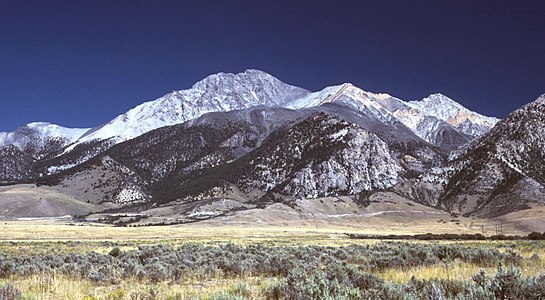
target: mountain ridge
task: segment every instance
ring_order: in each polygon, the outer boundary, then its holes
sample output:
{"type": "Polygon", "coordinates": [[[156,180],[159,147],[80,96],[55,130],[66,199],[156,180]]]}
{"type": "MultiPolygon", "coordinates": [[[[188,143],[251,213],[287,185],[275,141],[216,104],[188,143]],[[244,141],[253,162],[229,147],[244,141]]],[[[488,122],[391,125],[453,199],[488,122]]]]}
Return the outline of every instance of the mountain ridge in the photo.
{"type": "Polygon", "coordinates": [[[227,73],[213,74],[194,84],[190,89],[175,91],[154,100],[146,102],[131,109],[127,112],[118,116],[109,122],[93,129],[76,142],[76,144],[97,139],[103,139],[120,137],[120,141],[127,140],[154,129],[165,126],[179,124],[198,117],[205,113],[217,111],[225,111],[244,108],[259,105],[278,105],[290,99],[292,93],[296,95],[309,93],[306,90],[283,83],[273,76],[261,71],[250,69],[237,74],[227,73]]]}
{"type": "Polygon", "coordinates": [[[539,162],[545,160],[545,144],[543,140],[545,133],[545,95],[541,95],[538,99],[514,111],[501,121],[490,131],[469,145],[465,151],[446,165],[433,170],[423,176],[421,181],[406,183],[404,187],[400,187],[400,191],[404,195],[416,198],[422,203],[464,214],[471,214],[475,212],[482,216],[495,216],[527,207],[527,203],[537,202],[542,203],[545,196],[545,170],[539,162]]]}
{"type": "Polygon", "coordinates": [[[444,124],[436,125],[442,121],[449,121],[427,112],[428,110],[417,104],[437,94],[433,94],[419,101],[404,101],[388,94],[367,92],[350,83],[327,87],[316,93],[284,83],[275,77],[265,72],[253,69],[249,69],[243,72],[235,74],[222,72],[210,75],[196,83],[190,89],[174,91],[154,100],[145,102],[116,117],[107,123],[88,129],[63,152],[72,151],[77,145],[95,140],[111,139],[116,144],[157,128],[181,123],[198,117],[208,112],[233,110],[246,108],[259,105],[288,107],[297,109],[318,106],[322,104],[339,101],[367,111],[382,119],[396,118],[407,126],[423,139],[433,144],[441,145],[441,141],[437,141],[437,132],[429,133],[429,131],[438,131],[445,127],[458,137],[446,149],[451,150],[488,130],[495,118],[486,117],[469,110],[447,97],[460,110],[477,121],[486,120],[477,124],[477,129],[470,119],[465,127],[451,128],[444,124]],[[398,102],[397,107],[408,107],[419,110],[420,118],[437,118],[430,127],[439,127],[441,129],[419,128],[409,116],[401,117],[389,102],[398,102]]]}
{"type": "MultiPolygon", "coordinates": [[[[520,133],[524,138],[538,141],[541,130],[534,134],[521,123],[511,122],[511,115],[503,121],[475,113],[442,94],[433,94],[419,101],[405,101],[385,93],[368,92],[350,83],[332,86],[313,92],[287,84],[262,71],[249,70],[237,74],[225,73],[213,74],[194,84],[190,89],[175,91],[157,99],[143,103],[103,125],[90,129],[81,129],[62,142],[47,144],[47,152],[23,150],[11,144],[0,148],[1,181],[13,184],[24,182],[44,185],[92,206],[127,213],[165,206],[183,206],[180,211],[186,221],[195,213],[201,218],[217,215],[194,212],[199,207],[229,202],[223,213],[274,204],[295,205],[300,198],[354,197],[358,203],[367,203],[375,193],[396,193],[405,199],[457,214],[495,216],[492,207],[500,205],[499,215],[521,209],[542,193],[541,169],[527,162],[531,159],[540,159],[542,145],[532,148],[532,157],[522,155],[531,146],[511,134],[520,133]],[[473,185],[466,178],[488,178],[480,185],[473,185]],[[519,151],[511,149],[513,141],[524,148],[519,151]],[[520,194],[525,189],[531,188],[534,194],[520,194]],[[490,171],[502,175],[497,178],[492,177],[490,171]],[[517,199],[509,202],[508,196],[517,199]]],[[[535,126],[541,126],[541,103],[545,100],[540,98],[527,108],[534,116],[535,126]]],[[[525,110],[511,114],[523,120],[525,110]]],[[[47,123],[35,123],[28,127],[48,127],[47,123]]]]}
{"type": "Polygon", "coordinates": [[[0,148],[9,145],[13,145],[17,147],[21,150],[37,159],[41,159],[54,154],[63,148],[70,145],[87,132],[90,128],[69,128],[47,122],[32,122],[17,128],[14,132],[0,132],[0,148]]]}

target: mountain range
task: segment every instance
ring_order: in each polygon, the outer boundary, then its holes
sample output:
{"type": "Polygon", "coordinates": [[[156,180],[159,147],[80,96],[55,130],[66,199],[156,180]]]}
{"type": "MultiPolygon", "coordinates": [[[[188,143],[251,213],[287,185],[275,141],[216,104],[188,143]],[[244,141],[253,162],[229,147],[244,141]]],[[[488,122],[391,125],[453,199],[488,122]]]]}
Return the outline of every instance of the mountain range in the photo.
{"type": "MultiPolygon", "coordinates": [[[[539,162],[545,157],[544,130],[545,96],[515,111],[502,120],[471,111],[445,95],[433,94],[421,100],[406,101],[387,94],[367,92],[349,83],[333,86],[314,92],[287,84],[262,71],[248,70],[239,74],[219,73],[207,77],[186,90],[176,91],[136,107],[102,125],[85,129],[70,129],[47,123],[31,123],[9,133],[0,133],[0,181],[9,188],[20,186],[44,188],[55,193],[56,200],[40,198],[46,208],[68,199],[74,209],[59,210],[64,213],[90,216],[97,213],[139,213],[170,209],[168,214],[183,222],[205,219],[246,210],[264,208],[279,204],[295,207],[303,200],[345,196],[364,206],[379,195],[388,194],[453,214],[488,218],[526,209],[531,203],[540,204],[544,198],[545,171],[539,162]]],[[[15,216],[21,205],[9,204],[0,214],[15,216]]]]}

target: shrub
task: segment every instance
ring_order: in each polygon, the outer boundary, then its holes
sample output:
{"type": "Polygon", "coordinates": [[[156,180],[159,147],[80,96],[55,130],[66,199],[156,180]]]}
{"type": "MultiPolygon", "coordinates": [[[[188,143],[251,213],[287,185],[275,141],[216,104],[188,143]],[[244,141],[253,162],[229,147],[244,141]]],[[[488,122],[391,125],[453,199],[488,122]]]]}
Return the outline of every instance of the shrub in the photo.
{"type": "Polygon", "coordinates": [[[492,289],[494,293],[498,299],[520,299],[519,296],[520,291],[523,284],[521,280],[521,274],[519,270],[512,267],[507,269],[502,266],[499,266],[498,271],[492,283],[492,289]]]}
{"type": "Polygon", "coordinates": [[[239,295],[232,294],[229,292],[225,292],[225,291],[223,292],[219,292],[215,294],[210,297],[210,300],[244,300],[245,298],[239,295]]]}
{"type": "Polygon", "coordinates": [[[119,247],[114,247],[109,253],[111,256],[116,257],[117,257],[122,253],[119,247]]]}
{"type": "Polygon", "coordinates": [[[110,293],[109,298],[109,299],[114,300],[119,300],[124,299],[125,295],[127,294],[125,290],[122,288],[118,288],[110,293]]]}
{"type": "Polygon", "coordinates": [[[543,233],[535,232],[531,232],[533,233],[528,234],[527,238],[531,240],[544,240],[545,238],[545,232],[543,233]]]}
{"type": "Polygon", "coordinates": [[[3,300],[15,300],[22,299],[22,292],[10,283],[6,283],[0,287],[0,299],[3,300]]]}
{"type": "Polygon", "coordinates": [[[526,284],[524,284],[521,297],[523,299],[543,299],[545,294],[545,273],[544,273],[539,276],[529,279],[528,279],[526,284]]]}
{"type": "Polygon", "coordinates": [[[286,298],[287,290],[286,292],[287,287],[287,283],[285,278],[284,278],[277,280],[271,284],[268,284],[265,288],[264,293],[267,300],[277,300],[284,299],[286,298]]]}
{"type": "Polygon", "coordinates": [[[240,296],[245,298],[249,298],[251,295],[251,289],[249,285],[247,283],[243,282],[239,282],[230,288],[229,292],[234,295],[240,296]]]}
{"type": "MultiPolygon", "coordinates": [[[[403,269],[440,263],[448,263],[455,260],[487,267],[499,264],[517,266],[523,258],[507,247],[507,251],[501,252],[495,249],[468,247],[457,244],[424,244],[400,242],[384,242],[371,245],[353,245],[341,247],[307,246],[302,247],[255,245],[243,246],[231,243],[216,245],[186,243],[176,247],[167,245],[143,246],[135,250],[121,251],[116,243],[106,242],[102,245],[113,249],[107,254],[91,252],[86,254],[56,254],[52,253],[30,256],[0,257],[0,277],[58,274],[90,280],[97,284],[114,283],[124,279],[138,279],[154,283],[158,282],[179,283],[182,278],[190,277],[199,279],[254,276],[273,277],[277,280],[264,287],[262,293],[268,299],[378,299],[445,298],[468,299],[498,297],[529,299],[538,299],[538,295],[543,295],[545,288],[545,276],[525,279],[513,268],[501,268],[496,275],[488,276],[483,272],[474,275],[472,280],[463,281],[449,280],[434,280],[426,281],[414,279],[404,284],[387,283],[370,273],[390,268],[403,269]]],[[[251,287],[245,283],[239,283],[215,297],[252,298],[251,287]]]]}
{"type": "Polygon", "coordinates": [[[105,281],[106,280],[106,276],[102,273],[99,271],[90,271],[87,277],[90,280],[96,283],[101,283],[105,281]]]}
{"type": "Polygon", "coordinates": [[[162,264],[158,263],[152,263],[154,264],[146,265],[145,268],[145,273],[147,278],[152,282],[156,283],[165,280],[168,276],[168,269],[163,266],[162,264]]]}

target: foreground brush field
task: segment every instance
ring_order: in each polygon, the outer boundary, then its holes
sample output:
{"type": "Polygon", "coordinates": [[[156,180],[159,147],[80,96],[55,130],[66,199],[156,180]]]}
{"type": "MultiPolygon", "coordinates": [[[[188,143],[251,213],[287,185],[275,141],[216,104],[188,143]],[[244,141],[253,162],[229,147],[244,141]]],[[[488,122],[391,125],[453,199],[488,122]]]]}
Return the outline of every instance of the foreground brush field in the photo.
{"type": "Polygon", "coordinates": [[[545,292],[545,242],[529,240],[507,241],[395,241],[352,239],[340,228],[326,229],[308,227],[215,227],[198,225],[125,228],[83,225],[43,221],[2,221],[0,248],[0,299],[543,299],[545,292]]]}

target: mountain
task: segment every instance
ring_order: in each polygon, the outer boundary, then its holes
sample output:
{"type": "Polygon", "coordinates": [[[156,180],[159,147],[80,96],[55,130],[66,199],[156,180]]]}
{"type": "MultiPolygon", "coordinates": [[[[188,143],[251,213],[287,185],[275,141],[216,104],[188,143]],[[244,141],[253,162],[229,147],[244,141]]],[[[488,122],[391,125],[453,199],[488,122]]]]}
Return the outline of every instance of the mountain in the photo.
{"type": "Polygon", "coordinates": [[[396,121],[406,131],[396,139],[381,139],[397,131],[362,113],[358,113],[338,103],[330,103],[318,107],[296,110],[278,107],[259,106],[235,111],[209,113],[181,124],[163,127],[116,145],[90,160],[71,169],[41,179],[40,184],[61,186],[92,203],[101,203],[111,201],[117,204],[167,203],[182,198],[187,203],[204,199],[203,195],[210,197],[233,197],[247,201],[255,201],[276,194],[280,197],[317,197],[335,195],[346,195],[391,187],[401,179],[412,177],[435,165],[441,165],[447,155],[441,150],[421,140],[402,124],[396,121]],[[280,170],[278,174],[273,174],[266,170],[280,170]],[[312,178],[319,178],[320,184],[314,183],[312,178]],[[86,190],[94,193],[81,193],[86,190]],[[131,195],[129,201],[125,195],[131,195]]]}
{"type": "Polygon", "coordinates": [[[500,215],[527,207],[527,203],[534,202],[544,203],[545,195],[545,167],[541,163],[545,158],[545,94],[535,101],[513,112],[500,122],[489,132],[473,143],[456,159],[444,166],[432,170],[417,181],[404,183],[400,189],[403,194],[424,203],[459,213],[488,217],[500,215]]]}
{"type": "Polygon", "coordinates": [[[396,121],[401,122],[410,129],[420,138],[447,151],[451,151],[469,142],[473,139],[490,130],[498,120],[494,118],[483,116],[467,109],[446,96],[439,94],[435,94],[420,101],[413,101],[407,102],[384,93],[373,93],[365,91],[348,83],[342,85],[329,87],[321,91],[309,94],[286,105],[291,108],[313,107],[329,103],[341,103],[383,122],[392,124],[396,121]]]}
{"type": "Polygon", "coordinates": [[[169,177],[165,183],[171,190],[176,191],[176,195],[164,195],[164,199],[203,197],[207,195],[229,195],[233,189],[258,198],[268,194],[308,198],[322,197],[330,195],[353,194],[374,189],[383,189],[394,185],[401,178],[402,167],[387,144],[375,135],[364,130],[356,125],[324,113],[319,113],[302,120],[289,127],[282,127],[270,134],[262,144],[247,154],[233,161],[200,172],[199,177],[192,174],[178,178],[169,177]]]}
{"type": "Polygon", "coordinates": [[[384,122],[401,121],[420,137],[429,142],[450,151],[464,144],[490,129],[497,120],[472,112],[445,96],[435,94],[421,101],[406,102],[386,94],[378,94],[367,92],[349,83],[328,87],[319,92],[311,93],[307,90],[289,85],[264,72],[256,70],[248,70],[237,74],[221,73],[211,75],[197,83],[190,89],[172,92],[156,100],[144,103],[115,118],[111,121],[88,131],[68,150],[72,150],[77,145],[96,140],[110,139],[117,143],[130,139],[157,128],[181,123],[198,117],[206,113],[236,110],[260,105],[285,107],[295,109],[314,107],[327,103],[340,102],[384,122]],[[444,112],[452,109],[459,113],[451,116],[444,112]],[[392,110],[393,105],[396,109],[392,110]]]}
{"type": "Polygon", "coordinates": [[[440,94],[433,94],[422,100],[405,102],[394,99],[388,99],[387,107],[394,115],[397,118],[416,133],[421,138],[448,151],[452,151],[489,131],[499,120],[492,117],[487,117],[471,111],[444,95],[440,94]]]}
{"type": "MultiPolygon", "coordinates": [[[[226,163],[247,153],[259,145],[275,129],[303,117],[309,113],[280,108],[269,108],[262,105],[248,109],[217,113],[208,113],[196,119],[180,124],[158,128],[128,141],[114,145],[72,168],[41,178],[40,184],[64,186],[70,193],[77,193],[81,198],[94,203],[112,201],[116,203],[139,202],[151,199],[151,188],[162,189],[159,182],[165,178],[183,176],[192,172],[226,163]],[[129,202],[123,194],[134,195],[129,202]],[[93,189],[93,194],[85,192],[93,189]]],[[[79,152],[77,148],[72,152],[79,152]]]]}
{"type": "MultiPolygon", "coordinates": [[[[27,179],[46,174],[50,174],[79,165],[112,146],[160,127],[182,123],[188,120],[192,120],[210,111],[227,111],[263,105],[272,107],[281,106],[296,109],[310,108],[336,114],[353,121],[355,115],[359,125],[384,139],[404,143],[418,140],[413,132],[402,123],[407,120],[398,117],[388,109],[394,101],[400,106],[406,106],[405,102],[385,94],[375,94],[364,91],[350,84],[329,87],[319,92],[313,93],[284,83],[269,74],[255,70],[248,70],[238,74],[221,73],[210,76],[195,84],[191,89],[170,93],[156,100],[142,104],[121,115],[104,125],[88,130],[57,130],[57,132],[66,132],[62,141],[57,144],[49,143],[39,149],[39,161],[33,172],[21,176],[27,179]],[[42,154],[47,149],[48,155],[42,154]]],[[[466,137],[461,137],[451,132],[457,132],[446,123],[447,128],[441,136],[447,136],[451,139],[442,138],[440,143],[435,139],[423,139],[448,151],[450,151],[470,140],[466,137]]],[[[24,135],[22,130],[19,139],[36,140],[35,136],[31,134],[24,135]]]]}
{"type": "Polygon", "coordinates": [[[78,140],[75,145],[95,140],[103,140],[113,138],[120,142],[130,139],[157,128],[170,125],[179,124],[198,117],[209,112],[235,110],[259,105],[276,106],[281,106],[285,103],[306,95],[309,91],[286,84],[274,77],[264,72],[256,70],[248,70],[239,74],[221,73],[211,75],[200,81],[187,90],[175,91],[153,101],[144,103],[115,118],[111,121],[89,131],[78,140]]]}
{"type": "MultiPolygon", "coordinates": [[[[345,196],[354,197],[356,202],[367,203],[374,192],[396,193],[406,198],[447,211],[487,215],[484,203],[500,203],[496,200],[487,202],[468,184],[463,186],[464,191],[473,191],[459,199],[457,178],[468,176],[472,170],[463,168],[480,165],[493,166],[491,162],[480,162],[479,153],[490,153],[489,146],[480,147],[493,133],[501,137],[503,131],[489,130],[498,121],[470,111],[444,95],[435,94],[420,101],[405,101],[390,95],[368,92],[348,83],[313,92],[286,84],[266,73],[254,69],[237,74],[220,73],[210,76],[195,84],[191,89],[174,92],[136,107],[105,124],[92,129],[65,129],[49,124],[37,123],[3,136],[4,147],[0,149],[0,179],[4,183],[33,182],[40,186],[48,186],[48,192],[84,204],[87,211],[90,207],[134,213],[142,210],[177,206],[190,219],[195,207],[224,201],[231,211],[266,206],[277,202],[290,206],[299,199],[345,196]],[[481,207],[464,205],[475,200],[481,207]]],[[[502,212],[524,207],[524,199],[509,207],[502,212]]],[[[507,181],[516,177],[506,173],[507,181]]]]}
{"type": "Polygon", "coordinates": [[[248,70],[239,74],[221,73],[211,75],[197,83],[190,89],[170,93],[156,100],[144,103],[115,118],[106,124],[90,129],[69,129],[45,123],[33,123],[19,129],[13,133],[0,135],[0,143],[3,139],[6,144],[13,144],[21,148],[28,149],[28,153],[39,159],[31,172],[27,172],[18,177],[26,180],[40,176],[51,174],[76,166],[103,152],[110,147],[119,143],[136,137],[157,128],[178,124],[194,119],[208,112],[233,110],[262,105],[279,106],[309,93],[306,90],[286,84],[274,77],[264,72],[256,70],[248,70]]]}
{"type": "Polygon", "coordinates": [[[488,132],[500,120],[496,118],[484,116],[480,114],[467,109],[455,101],[444,95],[436,93],[438,94],[433,94],[419,101],[412,101],[408,102],[409,105],[416,108],[430,116],[433,116],[453,126],[469,136],[478,137],[488,132]]]}
{"type": "MultiPolygon", "coordinates": [[[[142,104],[121,115],[104,125],[91,129],[68,129],[49,124],[41,123],[30,124],[19,129],[14,133],[4,134],[4,142],[14,144],[36,159],[30,169],[16,178],[28,180],[37,177],[57,173],[81,164],[119,143],[139,136],[154,129],[190,121],[210,111],[229,111],[264,105],[270,107],[287,107],[308,115],[309,111],[323,112],[335,115],[346,121],[355,123],[362,128],[376,135],[391,147],[397,147],[423,165],[411,164],[416,173],[421,173],[425,168],[441,164],[441,159],[434,161],[433,157],[444,157],[436,150],[431,150],[429,143],[449,152],[470,141],[472,137],[464,134],[454,127],[436,117],[426,115],[420,110],[399,99],[386,94],[377,94],[368,92],[349,84],[328,87],[315,93],[283,83],[269,74],[254,69],[237,74],[221,73],[209,76],[194,85],[191,89],[170,93],[156,100],[142,104]],[[409,116],[398,112],[410,110],[409,116]],[[426,151],[415,151],[426,147],[426,151]],[[435,153],[430,155],[423,153],[435,153]]],[[[271,129],[278,120],[271,119],[266,121],[271,129]]],[[[440,105],[444,102],[436,101],[434,105],[440,105]]],[[[28,165],[17,169],[28,169],[28,165]]]]}
{"type": "MultiPolygon", "coordinates": [[[[376,134],[359,125],[369,126],[368,119],[361,116],[343,114],[343,107],[336,104],[330,104],[316,108],[292,111],[292,122],[287,121],[258,142],[243,156],[226,159],[221,163],[189,173],[171,174],[165,177],[156,190],[170,192],[158,194],[158,198],[168,200],[191,197],[202,198],[203,194],[219,196],[227,190],[234,189],[253,198],[259,198],[268,193],[275,193],[281,196],[316,197],[351,194],[366,191],[391,187],[401,178],[413,176],[435,164],[440,164],[445,157],[442,151],[409,134],[404,140],[392,141],[385,141],[376,134]],[[342,116],[348,116],[349,122],[342,116]],[[215,191],[222,191],[218,195],[215,191]]],[[[241,121],[232,124],[243,124],[241,121]]],[[[219,115],[230,113],[215,113],[219,115]]],[[[242,112],[238,115],[247,115],[242,112]]],[[[224,123],[223,128],[228,128],[224,123]]]]}
{"type": "Polygon", "coordinates": [[[69,145],[82,136],[89,128],[67,128],[57,125],[45,122],[34,122],[18,128],[12,132],[0,132],[0,147],[8,145],[14,145],[27,154],[37,159],[41,159],[52,155],[69,145]]]}
{"type": "MultiPolygon", "coordinates": [[[[191,89],[173,92],[153,101],[147,102],[134,108],[105,124],[89,130],[74,143],[64,150],[60,157],[49,162],[49,166],[41,166],[39,173],[47,174],[75,166],[85,161],[109,147],[160,127],[178,124],[194,119],[208,112],[228,111],[263,105],[271,107],[276,106],[297,109],[323,107],[330,112],[333,107],[344,106],[342,118],[349,114],[357,114],[359,120],[368,119],[357,124],[385,139],[401,141],[408,139],[413,141],[415,134],[422,139],[447,151],[454,150],[470,141],[474,138],[435,116],[427,115],[423,111],[441,111],[441,108],[422,110],[409,103],[386,94],[378,94],[367,92],[350,84],[328,87],[319,92],[311,93],[306,90],[289,85],[266,73],[256,70],[248,70],[239,74],[221,73],[211,75],[195,84],[191,89]],[[75,148],[85,149],[85,153],[72,153],[75,148]],[[99,147],[91,149],[91,145],[96,145],[100,143],[99,147]]],[[[442,105],[447,102],[435,101],[427,106],[442,105]]],[[[458,104],[457,109],[463,112],[470,112],[458,104]]],[[[469,118],[464,126],[471,126],[473,118],[469,118]]]]}

